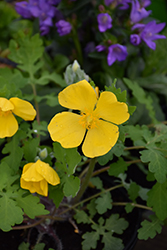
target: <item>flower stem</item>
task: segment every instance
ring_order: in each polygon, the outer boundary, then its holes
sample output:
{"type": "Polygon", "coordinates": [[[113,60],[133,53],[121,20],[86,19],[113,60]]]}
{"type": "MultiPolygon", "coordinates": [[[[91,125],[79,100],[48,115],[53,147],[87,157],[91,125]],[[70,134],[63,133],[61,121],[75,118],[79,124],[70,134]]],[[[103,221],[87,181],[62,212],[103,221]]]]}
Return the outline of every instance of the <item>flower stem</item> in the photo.
{"type": "Polygon", "coordinates": [[[74,199],[73,198],[72,204],[76,204],[81,198],[88,186],[90,179],[92,176],[93,171],[95,166],[96,158],[92,158],[90,161],[88,170],[81,184],[81,187],[78,193],[74,199]]]}
{"type": "Polygon", "coordinates": [[[72,32],[73,30],[73,40],[77,51],[78,59],[79,64],[82,66],[83,62],[82,50],[81,49],[80,42],[78,38],[78,35],[74,27],[73,28],[72,32]]]}

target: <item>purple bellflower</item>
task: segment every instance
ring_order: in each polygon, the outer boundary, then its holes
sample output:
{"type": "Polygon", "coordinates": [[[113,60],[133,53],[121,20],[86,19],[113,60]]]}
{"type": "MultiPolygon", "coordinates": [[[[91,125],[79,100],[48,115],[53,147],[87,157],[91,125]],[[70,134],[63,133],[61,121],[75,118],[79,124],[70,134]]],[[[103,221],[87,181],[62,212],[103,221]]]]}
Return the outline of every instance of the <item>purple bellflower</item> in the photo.
{"type": "Polygon", "coordinates": [[[71,32],[72,28],[71,24],[68,22],[64,20],[60,20],[54,25],[57,27],[57,31],[59,34],[59,36],[63,36],[69,34],[71,32]]]}
{"type": "Polygon", "coordinates": [[[16,12],[24,18],[28,19],[32,18],[32,16],[31,12],[29,8],[29,3],[25,1],[21,1],[23,2],[17,2],[15,5],[16,12]]]}
{"type": "Polygon", "coordinates": [[[101,32],[105,32],[106,30],[111,28],[112,26],[112,19],[108,13],[101,13],[99,14],[98,14],[97,18],[99,31],[101,32]]]}
{"type": "MultiPolygon", "coordinates": [[[[150,49],[155,50],[156,48],[156,43],[152,41],[154,40],[161,39],[166,39],[166,36],[158,34],[157,33],[161,31],[165,26],[165,23],[162,23],[156,24],[156,21],[154,20],[146,24],[137,24],[132,27],[132,30],[137,29],[138,29],[138,36],[140,36],[140,39],[144,41],[150,49]]],[[[131,43],[134,44],[132,38],[130,38],[131,43]]]]}
{"type": "Polygon", "coordinates": [[[135,46],[139,45],[141,41],[140,35],[136,34],[131,34],[130,36],[130,40],[131,44],[133,44],[135,46]]]}
{"type": "Polygon", "coordinates": [[[109,66],[111,66],[116,60],[121,61],[125,60],[127,56],[128,55],[126,46],[125,46],[118,44],[114,44],[108,47],[108,52],[107,61],[109,66]]]}
{"type": "Polygon", "coordinates": [[[144,7],[146,7],[150,5],[151,4],[151,0],[141,0],[140,3],[141,1],[141,6],[144,7]]]}
{"type": "Polygon", "coordinates": [[[106,47],[103,45],[98,45],[97,44],[96,49],[98,52],[102,52],[102,51],[106,50],[106,47]]]}
{"type": "Polygon", "coordinates": [[[151,12],[151,10],[147,11],[143,6],[141,6],[138,0],[134,0],[130,3],[132,3],[132,7],[130,15],[130,18],[133,23],[136,23],[147,17],[148,17],[151,12]]]}

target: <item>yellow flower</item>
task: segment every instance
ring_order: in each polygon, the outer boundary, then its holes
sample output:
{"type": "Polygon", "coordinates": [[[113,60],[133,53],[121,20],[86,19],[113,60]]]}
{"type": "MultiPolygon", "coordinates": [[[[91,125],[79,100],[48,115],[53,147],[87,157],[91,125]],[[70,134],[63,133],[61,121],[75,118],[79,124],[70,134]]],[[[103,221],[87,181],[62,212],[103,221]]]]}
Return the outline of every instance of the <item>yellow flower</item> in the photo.
{"type": "Polygon", "coordinates": [[[60,179],[58,175],[55,170],[46,163],[41,161],[41,160],[36,161],[38,162],[33,163],[29,163],[24,166],[23,169],[22,175],[20,180],[20,184],[23,189],[28,189],[31,193],[35,193],[36,192],[41,195],[46,196],[48,195],[48,183],[52,185],[57,185],[60,183],[60,179]]]}
{"type": "Polygon", "coordinates": [[[65,112],[59,113],[54,116],[50,122],[48,126],[48,130],[51,136],[52,140],[58,142],[65,148],[71,148],[79,146],[82,142],[84,138],[84,141],[82,146],[82,150],[85,156],[93,158],[94,157],[103,155],[107,153],[116,143],[118,139],[119,135],[119,128],[115,124],[119,125],[123,123],[129,119],[128,106],[122,102],[118,102],[116,96],[112,92],[106,91],[101,93],[98,100],[95,90],[91,86],[86,80],[82,80],[77,83],[70,85],[60,92],[58,96],[59,102],[64,107],[75,110],[81,110],[80,114],[69,112],[65,112]]]}
{"type": "Polygon", "coordinates": [[[35,118],[36,114],[36,112],[32,105],[28,102],[24,100],[20,99],[16,97],[10,98],[9,100],[5,98],[1,97],[0,98],[0,127],[1,125],[0,134],[0,138],[9,137],[13,136],[17,131],[18,129],[18,123],[14,115],[12,114],[14,114],[22,118],[27,121],[28,120],[32,120],[35,118]]]}

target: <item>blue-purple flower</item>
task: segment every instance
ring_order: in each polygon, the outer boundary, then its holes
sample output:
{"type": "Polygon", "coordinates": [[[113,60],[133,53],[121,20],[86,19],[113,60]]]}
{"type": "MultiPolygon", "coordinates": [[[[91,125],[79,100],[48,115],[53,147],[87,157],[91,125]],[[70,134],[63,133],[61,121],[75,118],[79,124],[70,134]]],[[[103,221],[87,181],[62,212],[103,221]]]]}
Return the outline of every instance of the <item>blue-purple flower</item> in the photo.
{"type": "Polygon", "coordinates": [[[142,5],[141,6],[138,0],[134,0],[130,3],[132,3],[132,10],[131,8],[130,18],[133,23],[136,23],[147,17],[148,17],[151,12],[151,10],[147,11],[142,5]]]}
{"type": "Polygon", "coordinates": [[[111,16],[107,13],[102,13],[98,14],[97,18],[99,31],[101,32],[105,32],[106,30],[111,28],[112,26],[112,20],[111,16]]]}
{"type": "Polygon", "coordinates": [[[116,60],[121,61],[125,60],[127,56],[128,55],[126,46],[125,46],[118,44],[114,44],[108,47],[108,52],[107,61],[109,66],[111,66],[116,60]]]}
{"type": "Polygon", "coordinates": [[[130,40],[131,44],[135,45],[136,46],[140,44],[141,40],[141,39],[140,35],[136,34],[131,34],[130,36],[130,40]]]}
{"type": "Polygon", "coordinates": [[[18,2],[15,4],[15,8],[18,14],[22,16],[24,18],[28,19],[32,18],[32,16],[31,12],[29,8],[29,3],[25,1],[21,1],[23,2],[18,2]]]}
{"type": "Polygon", "coordinates": [[[66,35],[70,33],[72,29],[72,27],[70,23],[64,20],[60,20],[55,24],[57,28],[57,32],[58,32],[60,36],[62,36],[66,35]]]}
{"type": "MultiPolygon", "coordinates": [[[[146,24],[137,24],[132,27],[132,31],[133,30],[137,29],[138,31],[138,36],[140,36],[140,39],[144,41],[150,49],[151,49],[155,50],[156,46],[156,43],[152,41],[154,40],[161,39],[166,39],[166,36],[158,34],[157,33],[161,31],[165,26],[165,23],[162,23],[156,24],[156,21],[154,20],[146,24]]],[[[132,45],[133,43],[131,39],[132,45]]]]}
{"type": "Polygon", "coordinates": [[[97,44],[96,49],[98,52],[102,52],[102,51],[106,50],[106,47],[103,45],[98,45],[97,44]]]}

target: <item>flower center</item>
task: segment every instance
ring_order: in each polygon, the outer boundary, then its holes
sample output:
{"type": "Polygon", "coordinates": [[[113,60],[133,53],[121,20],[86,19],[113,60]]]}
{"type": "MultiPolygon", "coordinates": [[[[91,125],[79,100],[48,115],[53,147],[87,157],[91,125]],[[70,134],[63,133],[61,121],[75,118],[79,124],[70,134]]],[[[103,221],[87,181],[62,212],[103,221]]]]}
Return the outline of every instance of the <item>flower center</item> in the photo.
{"type": "Polygon", "coordinates": [[[81,113],[81,117],[79,121],[79,122],[83,127],[87,129],[91,129],[97,127],[97,126],[99,119],[98,117],[93,114],[93,111],[92,113],[88,112],[84,113],[81,113]]]}
{"type": "Polygon", "coordinates": [[[1,107],[0,110],[0,116],[6,116],[10,114],[11,113],[13,112],[10,110],[6,111],[2,111],[1,107]]]}

